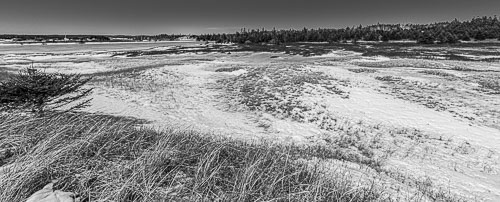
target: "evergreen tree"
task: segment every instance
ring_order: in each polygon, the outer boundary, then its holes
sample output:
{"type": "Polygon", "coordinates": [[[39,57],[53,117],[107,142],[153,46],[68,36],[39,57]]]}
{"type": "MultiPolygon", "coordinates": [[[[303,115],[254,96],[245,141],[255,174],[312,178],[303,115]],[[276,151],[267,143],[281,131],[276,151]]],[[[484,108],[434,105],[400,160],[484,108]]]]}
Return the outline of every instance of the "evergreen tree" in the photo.
{"type": "Polygon", "coordinates": [[[90,81],[91,77],[84,78],[80,75],[76,74],[46,73],[33,68],[28,68],[21,71],[17,74],[11,76],[5,81],[0,82],[0,110],[5,110],[9,111],[16,110],[30,111],[39,114],[43,114],[48,111],[63,109],[67,111],[80,109],[87,106],[91,99],[84,99],[91,94],[92,89],[84,89],[83,86],[90,81]]]}
{"type": "Polygon", "coordinates": [[[406,40],[415,40],[421,43],[433,43],[436,39],[440,43],[458,43],[458,39],[466,41],[472,38],[477,40],[492,39],[497,39],[500,35],[500,22],[497,17],[484,17],[480,18],[475,18],[469,21],[465,21],[461,22],[456,19],[451,22],[445,22],[421,25],[411,24],[402,25],[398,24],[379,24],[368,26],[347,27],[343,29],[309,29],[305,28],[300,30],[277,30],[267,31],[263,29],[247,31],[246,29],[242,29],[242,31],[235,34],[227,34],[226,36],[219,34],[197,36],[197,40],[209,40],[219,42],[227,42],[244,43],[248,41],[255,43],[264,43],[275,42],[280,43],[307,42],[321,42],[325,41],[332,42],[347,41],[349,40],[356,41],[361,39],[373,41],[406,40]]]}
{"type": "Polygon", "coordinates": [[[474,39],[480,41],[487,39],[486,38],[486,37],[483,31],[481,30],[480,30],[475,34],[474,39]]]}
{"type": "Polygon", "coordinates": [[[426,44],[434,44],[435,40],[435,37],[431,34],[427,32],[425,32],[420,34],[417,40],[417,43],[426,44]]]}

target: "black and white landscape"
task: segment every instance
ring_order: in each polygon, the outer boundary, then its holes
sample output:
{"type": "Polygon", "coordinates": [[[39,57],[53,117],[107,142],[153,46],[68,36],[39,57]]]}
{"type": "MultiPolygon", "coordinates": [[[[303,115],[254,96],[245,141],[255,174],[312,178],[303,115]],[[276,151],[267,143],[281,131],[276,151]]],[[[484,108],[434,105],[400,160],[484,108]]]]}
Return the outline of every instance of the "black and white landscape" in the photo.
{"type": "Polygon", "coordinates": [[[417,1],[284,1],[161,1],[157,0],[135,1],[9,1],[0,7],[0,201],[56,202],[91,201],[500,201],[500,20],[497,16],[500,2],[455,0],[417,1]]]}

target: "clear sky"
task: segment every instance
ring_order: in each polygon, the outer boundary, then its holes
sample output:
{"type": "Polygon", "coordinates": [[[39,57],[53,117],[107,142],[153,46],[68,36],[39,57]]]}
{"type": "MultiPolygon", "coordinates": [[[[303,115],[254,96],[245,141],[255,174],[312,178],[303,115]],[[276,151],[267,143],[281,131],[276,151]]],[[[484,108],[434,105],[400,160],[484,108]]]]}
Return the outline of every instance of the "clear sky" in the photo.
{"type": "Polygon", "coordinates": [[[460,20],[468,20],[476,16],[489,16],[500,15],[500,0],[0,0],[0,34],[129,34],[133,35],[166,33],[171,34],[191,34],[232,32],[237,31],[244,27],[249,28],[283,29],[296,28],[342,28],[355,25],[367,25],[379,23],[424,23],[444,21],[450,21],[456,18],[460,20]]]}

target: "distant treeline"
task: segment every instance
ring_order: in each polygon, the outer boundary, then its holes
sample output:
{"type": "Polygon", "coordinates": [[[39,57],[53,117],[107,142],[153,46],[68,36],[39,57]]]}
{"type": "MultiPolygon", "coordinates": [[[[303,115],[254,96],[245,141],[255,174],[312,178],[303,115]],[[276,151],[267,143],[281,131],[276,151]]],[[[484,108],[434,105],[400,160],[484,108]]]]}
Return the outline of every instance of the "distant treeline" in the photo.
{"type": "Polygon", "coordinates": [[[305,28],[301,30],[274,30],[270,31],[266,30],[249,30],[243,29],[239,32],[232,34],[209,34],[197,36],[197,40],[206,41],[215,41],[219,43],[233,42],[234,43],[266,43],[277,44],[295,42],[344,42],[351,41],[355,42],[360,40],[369,41],[409,40],[413,40],[423,44],[440,43],[457,43],[461,41],[496,39],[500,40],[500,20],[496,17],[483,17],[461,22],[456,19],[451,22],[444,22],[429,24],[380,24],[368,26],[349,27],[341,29],[309,29],[305,28]]]}
{"type": "Polygon", "coordinates": [[[2,39],[11,39],[15,41],[37,41],[58,40],[64,40],[66,39],[76,41],[84,40],[89,39],[94,39],[97,41],[110,41],[110,39],[108,36],[94,35],[18,35],[14,34],[10,35],[6,34],[4,35],[0,35],[1,40],[2,39]]]}
{"type": "Polygon", "coordinates": [[[182,37],[187,36],[185,35],[175,34],[171,35],[167,34],[163,34],[150,36],[146,35],[133,36],[127,35],[29,35],[7,34],[3,34],[5,35],[0,35],[0,39],[9,39],[20,42],[27,41],[36,41],[40,42],[51,41],[65,41],[63,40],[72,41],[95,41],[99,42],[118,41],[145,41],[143,40],[152,41],[168,41],[175,40],[182,37]]]}

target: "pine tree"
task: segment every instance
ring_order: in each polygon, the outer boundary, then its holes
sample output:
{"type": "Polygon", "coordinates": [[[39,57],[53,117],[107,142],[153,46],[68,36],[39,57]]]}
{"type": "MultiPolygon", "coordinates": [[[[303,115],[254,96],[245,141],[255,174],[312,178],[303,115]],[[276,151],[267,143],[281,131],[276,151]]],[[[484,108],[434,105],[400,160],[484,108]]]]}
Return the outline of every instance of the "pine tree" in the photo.
{"type": "Polygon", "coordinates": [[[482,41],[480,40],[485,40],[486,38],[486,37],[483,31],[481,30],[477,30],[479,31],[475,34],[474,39],[477,40],[482,41]]]}
{"type": "Polygon", "coordinates": [[[417,43],[426,44],[434,44],[435,40],[435,37],[431,34],[427,32],[423,32],[425,33],[421,33],[417,39],[417,43]]]}
{"type": "Polygon", "coordinates": [[[84,89],[82,87],[91,80],[91,77],[84,78],[81,74],[46,73],[33,68],[28,68],[21,71],[17,74],[11,76],[5,81],[0,82],[0,111],[12,111],[21,110],[36,113],[42,115],[46,112],[63,109],[67,111],[82,109],[88,105],[91,100],[85,98],[90,95],[92,88],[84,89]]]}

